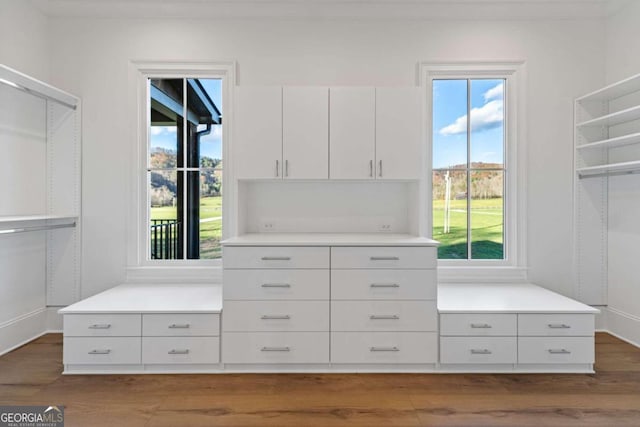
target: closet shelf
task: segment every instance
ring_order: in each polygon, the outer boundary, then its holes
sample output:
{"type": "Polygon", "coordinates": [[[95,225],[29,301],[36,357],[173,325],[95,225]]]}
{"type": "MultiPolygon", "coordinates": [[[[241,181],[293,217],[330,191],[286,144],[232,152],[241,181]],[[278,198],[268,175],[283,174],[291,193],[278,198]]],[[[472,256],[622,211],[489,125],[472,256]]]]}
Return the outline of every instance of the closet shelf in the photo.
{"type": "Polygon", "coordinates": [[[581,168],[579,168],[576,171],[581,179],[590,176],[598,176],[619,173],[629,173],[640,172],[640,160],[636,161],[633,161],[601,165],[581,168]]]}
{"type": "Polygon", "coordinates": [[[585,95],[576,100],[580,102],[599,101],[610,101],[640,90],[640,74],[638,74],[585,95]]]}
{"type": "Polygon", "coordinates": [[[589,120],[576,124],[576,127],[588,127],[607,126],[611,126],[640,119],[640,106],[636,106],[619,111],[589,120]]]}
{"type": "Polygon", "coordinates": [[[576,149],[581,150],[581,149],[598,148],[611,148],[640,143],[640,132],[635,133],[593,142],[577,146],[576,149]]]}

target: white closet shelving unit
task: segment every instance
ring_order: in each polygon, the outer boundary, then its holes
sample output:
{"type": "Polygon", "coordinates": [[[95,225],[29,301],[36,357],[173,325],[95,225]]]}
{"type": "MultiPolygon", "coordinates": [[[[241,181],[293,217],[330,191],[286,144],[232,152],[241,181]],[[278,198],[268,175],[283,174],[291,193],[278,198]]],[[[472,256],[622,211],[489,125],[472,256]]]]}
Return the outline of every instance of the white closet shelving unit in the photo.
{"type": "Polygon", "coordinates": [[[31,287],[32,295],[38,289],[40,278],[45,306],[61,306],[70,304],[80,299],[81,183],[80,100],[75,96],[0,64],[0,146],[3,158],[0,162],[0,193],[3,200],[0,206],[0,249],[11,262],[4,265],[0,275],[8,292],[18,299],[23,295],[10,289],[31,287]]]}
{"type": "Polygon", "coordinates": [[[575,102],[574,162],[575,174],[575,223],[576,297],[583,302],[594,305],[607,305],[607,265],[608,189],[610,177],[616,175],[640,173],[640,74],[638,74],[578,98],[575,102]]]}

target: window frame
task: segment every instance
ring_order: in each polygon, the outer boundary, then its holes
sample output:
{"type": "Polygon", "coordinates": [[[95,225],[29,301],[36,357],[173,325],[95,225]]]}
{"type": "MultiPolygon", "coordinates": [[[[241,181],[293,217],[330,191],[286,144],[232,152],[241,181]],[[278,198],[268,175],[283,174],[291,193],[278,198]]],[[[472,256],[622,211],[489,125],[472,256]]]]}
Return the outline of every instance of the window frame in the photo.
{"type": "Polygon", "coordinates": [[[420,64],[420,82],[426,93],[425,118],[426,140],[428,145],[427,154],[427,172],[425,178],[425,188],[426,218],[425,235],[432,238],[433,228],[432,178],[433,168],[433,128],[432,124],[433,90],[433,80],[448,79],[505,79],[505,86],[504,197],[504,222],[503,226],[504,240],[504,259],[493,260],[483,259],[438,259],[439,281],[450,281],[517,280],[526,280],[526,175],[526,132],[524,120],[518,120],[524,116],[524,61],[506,62],[464,62],[454,63],[426,62],[420,64]]]}
{"type": "Polygon", "coordinates": [[[222,89],[222,113],[224,118],[222,132],[222,158],[223,162],[222,240],[236,234],[236,186],[233,171],[231,137],[232,128],[233,94],[232,92],[235,85],[235,62],[179,63],[177,62],[130,62],[130,84],[135,87],[135,138],[137,142],[132,158],[136,160],[132,163],[132,181],[135,191],[132,191],[131,211],[129,212],[130,224],[128,236],[135,236],[128,245],[128,276],[146,276],[145,270],[162,269],[161,277],[172,278],[171,269],[182,270],[186,267],[196,269],[195,278],[200,273],[208,275],[210,278],[214,276],[221,276],[222,259],[182,259],[182,260],[150,259],[149,248],[150,234],[149,224],[150,210],[149,211],[148,156],[149,156],[149,119],[148,97],[149,97],[149,78],[185,79],[185,78],[220,79],[222,89]],[[216,273],[210,277],[212,268],[216,273]]]}

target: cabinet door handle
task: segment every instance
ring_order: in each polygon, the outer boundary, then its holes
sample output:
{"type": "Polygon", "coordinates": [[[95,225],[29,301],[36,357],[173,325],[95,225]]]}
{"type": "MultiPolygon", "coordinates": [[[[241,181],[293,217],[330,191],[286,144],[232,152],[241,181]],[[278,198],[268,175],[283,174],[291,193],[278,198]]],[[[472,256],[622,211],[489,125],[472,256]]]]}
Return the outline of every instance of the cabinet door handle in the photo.
{"type": "Polygon", "coordinates": [[[370,172],[369,176],[372,177],[373,177],[373,160],[370,160],[369,167],[370,165],[370,172]]]}
{"type": "Polygon", "coordinates": [[[110,329],[111,325],[112,324],[94,324],[87,327],[90,329],[110,329]]]}
{"type": "Polygon", "coordinates": [[[285,257],[287,256],[279,257],[274,257],[264,256],[266,257],[262,257],[261,260],[266,261],[287,261],[291,260],[291,257],[285,257]]]}
{"type": "Polygon", "coordinates": [[[488,329],[493,327],[489,324],[483,323],[471,323],[471,328],[480,329],[488,329]]]}
{"type": "Polygon", "coordinates": [[[393,283],[387,283],[389,284],[383,283],[373,283],[369,286],[372,288],[398,288],[401,287],[397,284],[393,283]]]}
{"type": "Polygon", "coordinates": [[[571,351],[569,351],[565,349],[550,349],[547,351],[551,354],[571,354],[571,351]]]}
{"type": "Polygon", "coordinates": [[[287,320],[291,319],[291,316],[289,315],[262,315],[261,318],[263,320],[287,320]]]}
{"type": "Polygon", "coordinates": [[[170,329],[188,329],[190,328],[190,324],[172,324],[167,327],[170,329]]]}
{"type": "Polygon", "coordinates": [[[386,257],[382,256],[371,256],[370,259],[372,261],[398,261],[399,259],[399,257],[395,256],[390,256],[386,257]]]}
{"type": "Polygon", "coordinates": [[[276,160],[275,163],[276,167],[275,165],[275,177],[279,177],[279,160],[276,160]]]}
{"type": "Polygon", "coordinates": [[[169,351],[168,354],[176,355],[179,354],[189,354],[189,349],[173,349],[169,351]]]}
{"type": "Polygon", "coordinates": [[[555,323],[557,324],[548,324],[548,327],[552,329],[570,329],[571,327],[570,325],[564,324],[559,324],[555,323]]]}
{"type": "Polygon", "coordinates": [[[264,288],[290,288],[291,286],[290,284],[284,283],[265,283],[261,285],[264,288]]]}
{"type": "Polygon", "coordinates": [[[89,350],[88,354],[93,355],[101,355],[110,354],[112,350],[108,349],[95,349],[90,351],[89,350]]]}
{"type": "Polygon", "coordinates": [[[289,176],[289,171],[288,160],[285,160],[285,172],[284,176],[287,177],[289,176]]]}
{"type": "Polygon", "coordinates": [[[492,354],[492,352],[490,350],[486,349],[472,349],[470,350],[471,354],[481,355],[482,354],[486,355],[487,354],[492,354]]]}
{"type": "Polygon", "coordinates": [[[378,176],[381,177],[383,176],[382,169],[382,160],[379,160],[379,167],[378,176]]]}
{"type": "Polygon", "coordinates": [[[371,315],[369,316],[371,320],[398,320],[400,319],[398,315],[371,315]]]}
{"type": "Polygon", "coordinates": [[[385,347],[373,346],[374,347],[370,347],[370,352],[396,352],[400,351],[398,347],[396,346],[385,347]]]}
{"type": "Polygon", "coordinates": [[[262,347],[261,350],[263,352],[289,352],[291,351],[290,347],[286,346],[287,347],[262,347]]]}

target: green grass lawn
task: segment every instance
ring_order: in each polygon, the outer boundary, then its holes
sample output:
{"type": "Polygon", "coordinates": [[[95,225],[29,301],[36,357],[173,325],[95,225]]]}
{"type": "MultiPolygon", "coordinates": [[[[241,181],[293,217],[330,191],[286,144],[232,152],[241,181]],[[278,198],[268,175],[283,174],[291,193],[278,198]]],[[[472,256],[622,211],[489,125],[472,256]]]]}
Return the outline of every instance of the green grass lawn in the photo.
{"type": "MultiPolygon", "coordinates": [[[[503,198],[481,199],[472,201],[471,212],[471,235],[472,245],[471,250],[473,259],[503,259],[504,255],[503,246],[503,198]]],[[[451,200],[450,232],[445,234],[443,230],[444,222],[444,200],[433,200],[433,238],[441,242],[438,253],[440,259],[467,259],[467,223],[466,200],[451,200]]]]}
{"type": "MultiPolygon", "coordinates": [[[[200,259],[215,259],[221,257],[221,248],[219,244],[221,239],[222,223],[222,197],[205,197],[200,199],[200,259]]],[[[178,216],[176,207],[168,206],[163,207],[151,207],[151,219],[174,219],[178,216]]]]}

